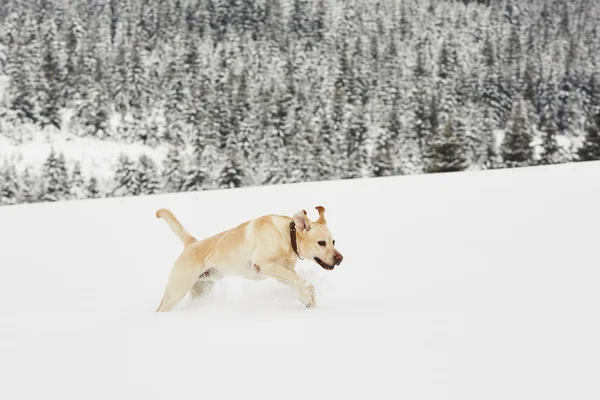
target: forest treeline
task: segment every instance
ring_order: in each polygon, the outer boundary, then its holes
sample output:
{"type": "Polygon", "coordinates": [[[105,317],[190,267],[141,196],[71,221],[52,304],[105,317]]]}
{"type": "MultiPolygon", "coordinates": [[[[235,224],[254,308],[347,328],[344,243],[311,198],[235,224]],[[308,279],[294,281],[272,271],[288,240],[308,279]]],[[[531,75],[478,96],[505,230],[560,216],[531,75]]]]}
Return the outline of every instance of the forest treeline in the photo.
{"type": "Polygon", "coordinates": [[[521,166],[600,159],[600,3],[592,0],[473,1],[393,0],[365,1],[353,0],[3,0],[0,5],[0,73],[9,79],[0,103],[0,134],[17,142],[26,142],[37,130],[60,131],[124,143],[141,143],[151,147],[166,146],[168,155],[159,166],[148,156],[132,159],[123,153],[114,161],[114,179],[102,185],[94,176],[82,176],[81,167],[53,150],[42,168],[19,168],[7,159],[0,167],[0,201],[5,204],[78,198],[145,194],[280,183],[521,166]]]}

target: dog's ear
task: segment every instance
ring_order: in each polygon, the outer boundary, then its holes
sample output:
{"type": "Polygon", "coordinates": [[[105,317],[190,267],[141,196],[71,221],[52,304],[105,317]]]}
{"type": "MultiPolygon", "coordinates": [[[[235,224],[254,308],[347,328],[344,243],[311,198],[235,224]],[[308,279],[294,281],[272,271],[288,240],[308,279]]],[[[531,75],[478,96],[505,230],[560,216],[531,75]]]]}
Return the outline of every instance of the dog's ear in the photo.
{"type": "Polygon", "coordinates": [[[295,223],[298,230],[301,231],[308,231],[311,229],[311,225],[310,221],[307,216],[307,214],[305,210],[301,210],[294,214],[293,219],[295,223]]]}
{"type": "Polygon", "coordinates": [[[325,213],[325,208],[321,206],[316,206],[318,207],[315,207],[319,214],[319,218],[317,219],[316,223],[324,225],[328,224],[327,223],[324,215],[325,213]]]}

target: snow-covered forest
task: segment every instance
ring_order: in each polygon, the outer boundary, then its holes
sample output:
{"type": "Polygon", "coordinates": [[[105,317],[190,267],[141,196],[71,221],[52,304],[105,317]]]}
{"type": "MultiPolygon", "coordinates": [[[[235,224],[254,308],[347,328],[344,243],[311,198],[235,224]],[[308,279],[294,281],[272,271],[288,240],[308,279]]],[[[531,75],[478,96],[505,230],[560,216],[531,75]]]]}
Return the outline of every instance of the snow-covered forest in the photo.
{"type": "Polygon", "coordinates": [[[42,165],[26,165],[17,154],[0,152],[0,204],[147,194],[293,182],[510,167],[600,159],[600,2],[593,0],[468,1],[418,0],[3,0],[0,4],[0,140],[20,148],[44,135],[47,152],[42,165]],[[134,156],[115,151],[108,178],[82,171],[80,159],[66,157],[51,139],[67,136],[72,141],[96,139],[121,145],[136,144],[164,155],[159,161],[144,153],[134,156]]]}

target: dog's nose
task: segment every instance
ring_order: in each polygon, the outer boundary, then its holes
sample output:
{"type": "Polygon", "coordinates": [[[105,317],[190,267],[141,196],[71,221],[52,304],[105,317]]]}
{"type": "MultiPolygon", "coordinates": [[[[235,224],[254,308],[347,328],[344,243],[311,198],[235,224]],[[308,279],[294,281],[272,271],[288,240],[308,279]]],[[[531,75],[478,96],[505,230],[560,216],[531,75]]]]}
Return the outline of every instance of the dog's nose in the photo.
{"type": "Polygon", "coordinates": [[[343,257],[339,252],[337,255],[336,253],[334,260],[335,258],[336,265],[340,265],[343,259],[343,257]]]}

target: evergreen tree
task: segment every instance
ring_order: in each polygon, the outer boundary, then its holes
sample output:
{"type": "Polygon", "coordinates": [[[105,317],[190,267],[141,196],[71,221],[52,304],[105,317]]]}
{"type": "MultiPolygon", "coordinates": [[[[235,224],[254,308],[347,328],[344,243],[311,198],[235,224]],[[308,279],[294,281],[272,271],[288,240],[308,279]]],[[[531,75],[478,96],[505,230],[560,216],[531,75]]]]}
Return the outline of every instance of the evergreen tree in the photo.
{"type": "Polygon", "coordinates": [[[393,158],[393,145],[388,133],[386,132],[377,140],[374,151],[373,158],[373,176],[378,177],[391,176],[395,173],[393,158]]]}
{"type": "Polygon", "coordinates": [[[323,110],[317,123],[320,125],[314,130],[315,137],[313,140],[315,144],[313,168],[316,170],[313,173],[313,180],[326,180],[335,175],[335,169],[334,165],[335,159],[335,153],[334,149],[335,141],[335,137],[327,111],[323,110]]]}
{"type": "Polygon", "coordinates": [[[552,164],[556,164],[560,162],[560,148],[557,141],[557,137],[558,129],[555,123],[553,118],[550,118],[545,121],[545,124],[542,128],[543,136],[543,140],[542,145],[543,149],[540,161],[539,162],[543,165],[552,164]]]}
{"type": "Polygon", "coordinates": [[[129,196],[137,194],[140,185],[138,172],[135,167],[135,163],[124,153],[121,153],[117,162],[113,183],[112,196],[129,196]]]}
{"type": "Polygon", "coordinates": [[[63,96],[68,100],[67,103],[71,103],[81,89],[78,86],[80,82],[80,77],[82,73],[80,70],[81,66],[79,62],[83,61],[79,54],[80,49],[82,44],[83,32],[79,18],[74,18],[70,25],[66,34],[65,43],[67,56],[66,63],[65,86],[64,84],[63,96]]]}
{"type": "Polygon", "coordinates": [[[368,138],[368,129],[365,117],[366,112],[364,108],[358,106],[353,109],[349,126],[346,134],[347,152],[346,164],[343,177],[346,179],[358,178],[362,177],[363,169],[367,163],[367,157],[366,146],[368,138]]]}
{"type": "Polygon", "coordinates": [[[179,146],[183,144],[183,139],[185,135],[185,116],[188,111],[186,106],[190,103],[191,91],[191,87],[186,84],[186,77],[183,70],[182,54],[177,53],[177,46],[171,56],[171,60],[168,65],[165,78],[166,85],[165,92],[166,92],[165,109],[166,129],[164,137],[164,141],[173,146],[179,146]]]}
{"type": "Polygon", "coordinates": [[[138,185],[133,194],[136,195],[152,195],[160,192],[160,183],[158,177],[158,172],[156,164],[149,156],[142,154],[139,158],[137,168],[138,177],[137,180],[138,185]]]}
{"type": "Polygon", "coordinates": [[[169,148],[166,158],[163,163],[162,178],[164,185],[163,190],[168,193],[177,192],[181,191],[185,178],[185,174],[182,156],[178,148],[173,146],[169,148]]]}
{"type": "Polygon", "coordinates": [[[415,90],[414,108],[412,121],[414,136],[422,157],[425,151],[425,148],[432,134],[437,127],[432,126],[432,118],[435,114],[431,112],[432,99],[424,86],[415,90]]]}
{"type": "Polygon", "coordinates": [[[593,72],[589,78],[586,84],[582,88],[585,95],[585,109],[587,115],[595,115],[600,112],[600,72],[593,72]]]}
{"type": "Polygon", "coordinates": [[[114,63],[112,65],[113,69],[111,83],[111,93],[116,111],[123,115],[126,113],[130,106],[130,102],[128,90],[130,84],[128,70],[129,72],[130,59],[128,51],[128,47],[124,34],[115,46],[116,52],[114,63]]]}
{"type": "Polygon", "coordinates": [[[600,160],[600,112],[595,117],[589,120],[587,124],[585,140],[582,147],[578,151],[579,160],[584,161],[591,161],[600,160]]]}
{"type": "Polygon", "coordinates": [[[453,122],[452,118],[447,118],[442,133],[434,138],[429,146],[425,172],[428,173],[455,172],[465,170],[469,165],[465,155],[465,149],[464,142],[453,127],[453,122]]]}
{"type": "Polygon", "coordinates": [[[308,9],[309,8],[307,0],[293,0],[292,13],[290,20],[290,28],[291,32],[301,38],[302,37],[309,32],[310,27],[308,9]]]}
{"type": "Polygon", "coordinates": [[[326,32],[328,9],[329,2],[325,0],[317,0],[316,11],[313,18],[310,30],[312,34],[315,41],[318,42],[324,40],[326,32]]]}
{"type": "Polygon", "coordinates": [[[21,193],[21,189],[19,184],[16,170],[14,164],[12,165],[5,161],[0,172],[0,205],[13,205],[19,203],[21,193]]]}
{"type": "Polygon", "coordinates": [[[510,115],[511,109],[511,93],[508,84],[502,75],[497,70],[497,65],[489,69],[487,74],[484,79],[483,86],[483,92],[481,95],[481,101],[488,111],[490,120],[493,122],[493,129],[501,128],[506,126],[506,122],[510,115]]]}
{"type": "Polygon", "coordinates": [[[101,138],[105,138],[111,135],[109,124],[109,119],[112,112],[105,80],[106,80],[104,68],[105,63],[99,56],[95,56],[93,67],[90,71],[91,77],[87,81],[86,89],[84,100],[79,107],[77,116],[86,134],[101,138]]]}
{"type": "Polygon", "coordinates": [[[42,127],[48,125],[52,125],[59,129],[61,128],[60,107],[62,103],[61,99],[63,74],[59,58],[59,47],[55,27],[52,20],[46,28],[44,34],[43,57],[42,64],[43,78],[41,82],[40,81],[42,98],[40,99],[41,109],[41,119],[42,127]]]}
{"type": "Polygon", "coordinates": [[[572,100],[573,94],[569,77],[565,76],[562,80],[558,97],[559,101],[558,108],[556,115],[556,122],[559,133],[563,135],[569,133],[573,124],[573,119],[572,100]]]}
{"type": "Polygon", "coordinates": [[[21,175],[19,180],[21,183],[21,191],[20,202],[25,203],[33,203],[39,198],[38,189],[39,180],[34,176],[31,171],[31,167],[26,167],[21,175]]]}
{"type": "Polygon", "coordinates": [[[184,191],[198,191],[206,189],[206,182],[208,178],[205,168],[204,151],[206,146],[205,139],[200,131],[197,131],[193,144],[193,153],[188,163],[188,167],[186,175],[181,188],[184,191]]]}
{"type": "Polygon", "coordinates": [[[135,41],[132,46],[129,68],[126,70],[129,95],[129,100],[130,104],[134,109],[141,110],[146,109],[149,99],[150,94],[148,82],[146,78],[146,73],[141,53],[142,51],[140,43],[135,41]]]}
{"type": "Polygon", "coordinates": [[[217,182],[217,186],[220,188],[235,188],[243,186],[244,172],[240,165],[239,158],[234,154],[229,154],[224,165],[220,172],[217,182]]]}
{"type": "Polygon", "coordinates": [[[213,125],[212,135],[216,138],[218,151],[222,151],[227,147],[227,143],[236,133],[230,123],[232,119],[230,115],[232,111],[231,104],[231,98],[232,90],[231,88],[230,73],[227,56],[223,48],[218,56],[219,64],[219,68],[216,77],[215,82],[213,82],[215,92],[217,95],[211,114],[213,125]]]}
{"type": "Polygon", "coordinates": [[[40,118],[39,115],[39,104],[36,98],[34,64],[28,61],[32,59],[30,48],[20,43],[15,43],[9,52],[8,63],[6,67],[6,71],[9,75],[11,79],[11,85],[8,87],[7,92],[10,105],[10,109],[15,111],[18,121],[22,123],[38,123],[40,118]]]}
{"type": "Polygon", "coordinates": [[[519,99],[514,106],[510,122],[501,147],[502,158],[504,163],[507,167],[519,167],[532,165],[533,155],[533,151],[531,144],[533,137],[532,128],[528,120],[526,105],[524,99],[519,99]]]}
{"type": "Polygon", "coordinates": [[[41,177],[42,187],[40,198],[41,201],[48,202],[54,202],[68,199],[70,190],[67,167],[64,155],[61,153],[57,155],[53,147],[50,152],[50,153],[43,165],[43,172],[41,177]]]}
{"type": "Polygon", "coordinates": [[[94,199],[101,198],[102,196],[99,190],[98,185],[98,181],[96,177],[92,176],[89,180],[86,186],[85,191],[85,198],[90,199],[94,199]]]}
{"type": "Polygon", "coordinates": [[[81,170],[81,166],[80,162],[76,162],[72,170],[70,182],[71,182],[70,186],[70,197],[74,199],[81,199],[85,198],[85,190],[84,185],[85,185],[81,170]]]}

